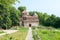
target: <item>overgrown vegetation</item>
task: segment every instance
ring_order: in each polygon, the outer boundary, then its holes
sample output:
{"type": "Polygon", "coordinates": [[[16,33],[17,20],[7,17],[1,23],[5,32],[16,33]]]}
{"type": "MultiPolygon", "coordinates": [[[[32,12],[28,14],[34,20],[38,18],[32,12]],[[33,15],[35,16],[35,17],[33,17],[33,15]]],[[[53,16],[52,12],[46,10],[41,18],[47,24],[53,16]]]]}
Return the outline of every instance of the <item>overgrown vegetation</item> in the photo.
{"type": "Polygon", "coordinates": [[[40,40],[40,37],[36,31],[37,30],[33,30],[32,32],[34,40],[40,40]]]}
{"type": "Polygon", "coordinates": [[[52,30],[54,31],[50,30],[39,30],[37,31],[40,36],[41,40],[60,40],[60,32],[58,31],[56,31],[52,30]]]}
{"type": "Polygon", "coordinates": [[[60,31],[57,29],[50,27],[48,27],[40,25],[39,27],[35,27],[31,28],[33,29],[32,33],[33,31],[33,36],[34,40],[60,40],[60,31]],[[57,30],[57,31],[56,32],[56,30],[57,30]]]}

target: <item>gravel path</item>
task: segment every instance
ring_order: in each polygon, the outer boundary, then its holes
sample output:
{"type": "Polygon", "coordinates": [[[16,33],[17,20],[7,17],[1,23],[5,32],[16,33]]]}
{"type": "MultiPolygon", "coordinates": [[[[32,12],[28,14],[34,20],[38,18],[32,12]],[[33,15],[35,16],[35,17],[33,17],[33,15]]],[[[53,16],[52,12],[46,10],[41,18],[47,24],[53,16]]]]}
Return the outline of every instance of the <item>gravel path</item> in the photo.
{"type": "Polygon", "coordinates": [[[31,27],[29,27],[29,30],[25,40],[33,40],[32,31],[31,27]]]}

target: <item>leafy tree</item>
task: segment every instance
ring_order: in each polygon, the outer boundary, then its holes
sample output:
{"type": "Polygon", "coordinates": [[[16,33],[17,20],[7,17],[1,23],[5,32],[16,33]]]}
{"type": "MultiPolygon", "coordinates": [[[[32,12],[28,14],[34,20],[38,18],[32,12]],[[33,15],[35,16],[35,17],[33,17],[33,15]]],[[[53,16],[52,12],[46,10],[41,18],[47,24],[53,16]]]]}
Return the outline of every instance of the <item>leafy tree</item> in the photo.
{"type": "Polygon", "coordinates": [[[32,11],[28,13],[30,14],[29,15],[33,16],[35,12],[36,11],[32,11]]]}
{"type": "Polygon", "coordinates": [[[26,8],[25,6],[21,6],[17,8],[21,11],[19,12],[22,12],[27,9],[26,8]]]}
{"type": "Polygon", "coordinates": [[[15,4],[16,1],[18,2],[19,0],[0,0],[0,4],[6,5],[10,5],[15,4]]]}
{"type": "Polygon", "coordinates": [[[22,16],[22,12],[27,9],[26,8],[25,6],[20,6],[19,8],[18,6],[18,10],[21,12],[20,16],[22,16]]]}
{"type": "Polygon", "coordinates": [[[36,12],[38,16],[39,20],[40,25],[41,24],[44,24],[45,22],[49,17],[50,16],[46,14],[48,13],[36,12]]]}
{"type": "Polygon", "coordinates": [[[20,20],[19,16],[20,18],[20,14],[19,10],[16,10],[13,6],[10,10],[10,17],[12,21],[12,25],[15,26],[19,24],[19,18],[20,20]]]}
{"type": "Polygon", "coordinates": [[[0,27],[5,28],[3,29],[8,28],[10,28],[12,24],[12,20],[10,18],[10,6],[11,8],[13,4],[16,4],[14,3],[20,0],[0,0],[0,27]]]}
{"type": "Polygon", "coordinates": [[[44,25],[47,26],[54,26],[56,21],[56,16],[52,14],[45,22],[44,25]]]}
{"type": "Polygon", "coordinates": [[[57,16],[56,21],[54,25],[55,28],[60,28],[60,17],[58,17],[57,16]]]}

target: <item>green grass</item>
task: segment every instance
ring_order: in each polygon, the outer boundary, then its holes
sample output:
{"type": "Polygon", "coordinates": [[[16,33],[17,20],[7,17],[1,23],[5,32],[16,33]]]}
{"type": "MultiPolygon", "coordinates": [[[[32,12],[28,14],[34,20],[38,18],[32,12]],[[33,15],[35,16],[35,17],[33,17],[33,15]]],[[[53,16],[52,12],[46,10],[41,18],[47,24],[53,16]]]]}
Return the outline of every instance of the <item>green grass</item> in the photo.
{"type": "Polygon", "coordinates": [[[37,31],[40,36],[41,40],[60,40],[60,32],[56,31],[48,30],[39,30],[37,31]]]}
{"type": "Polygon", "coordinates": [[[38,36],[41,36],[39,38],[42,40],[60,40],[60,31],[54,31],[59,29],[56,29],[50,26],[51,27],[48,27],[40,25],[41,26],[36,27],[32,27],[33,31],[33,36],[34,40],[38,40],[38,36]],[[37,29],[36,30],[36,28],[37,28],[37,29]]]}
{"type": "Polygon", "coordinates": [[[0,31],[0,34],[5,33],[2,31],[0,31]]]}
{"type": "Polygon", "coordinates": [[[38,40],[38,36],[37,38],[38,34],[35,33],[37,32],[33,31],[32,32],[34,40],[38,40]]]}
{"type": "Polygon", "coordinates": [[[54,30],[57,29],[52,27],[52,26],[45,26],[41,25],[36,28],[40,29],[45,30],[43,29],[48,30],[54,30]]]}
{"type": "Polygon", "coordinates": [[[3,36],[0,37],[0,40],[25,40],[28,30],[29,29],[25,28],[21,27],[20,29],[19,27],[19,31],[11,34],[7,34],[3,36]]]}

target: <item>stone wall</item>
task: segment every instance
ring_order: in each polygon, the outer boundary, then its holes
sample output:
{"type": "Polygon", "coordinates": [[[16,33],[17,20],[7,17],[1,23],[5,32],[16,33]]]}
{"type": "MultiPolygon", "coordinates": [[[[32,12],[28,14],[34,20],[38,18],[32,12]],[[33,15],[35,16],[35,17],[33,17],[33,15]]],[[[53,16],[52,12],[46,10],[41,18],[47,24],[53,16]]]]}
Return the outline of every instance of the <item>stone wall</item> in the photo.
{"type": "Polygon", "coordinates": [[[29,27],[29,24],[31,24],[31,26],[38,26],[40,24],[38,22],[34,23],[36,22],[32,23],[34,22],[30,23],[24,23],[25,28],[26,27],[29,27]]]}

